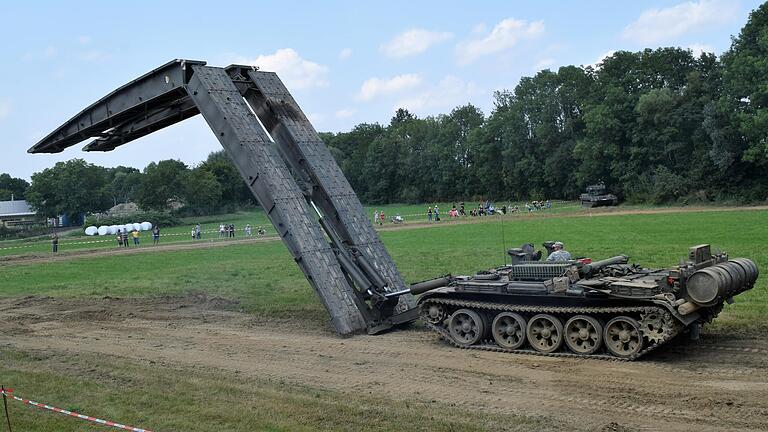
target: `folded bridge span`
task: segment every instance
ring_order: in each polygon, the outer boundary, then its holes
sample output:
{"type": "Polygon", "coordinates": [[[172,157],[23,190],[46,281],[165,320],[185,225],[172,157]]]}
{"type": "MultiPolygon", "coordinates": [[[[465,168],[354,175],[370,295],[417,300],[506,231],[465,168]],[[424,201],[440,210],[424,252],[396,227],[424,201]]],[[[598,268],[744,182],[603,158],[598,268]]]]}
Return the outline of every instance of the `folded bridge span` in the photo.
{"type": "Polygon", "coordinates": [[[321,299],[337,332],[343,335],[364,331],[375,333],[399,324],[413,321],[417,316],[413,297],[407,291],[404,281],[374,229],[359,200],[331,154],[291,95],[275,73],[260,71],[256,67],[233,65],[223,68],[207,66],[204,61],[174,60],[120,87],[86,108],[29,149],[29,153],[56,153],[89,138],[95,138],[84,147],[84,151],[107,151],[198,114],[202,115],[232,160],[304,274],[321,299]]]}

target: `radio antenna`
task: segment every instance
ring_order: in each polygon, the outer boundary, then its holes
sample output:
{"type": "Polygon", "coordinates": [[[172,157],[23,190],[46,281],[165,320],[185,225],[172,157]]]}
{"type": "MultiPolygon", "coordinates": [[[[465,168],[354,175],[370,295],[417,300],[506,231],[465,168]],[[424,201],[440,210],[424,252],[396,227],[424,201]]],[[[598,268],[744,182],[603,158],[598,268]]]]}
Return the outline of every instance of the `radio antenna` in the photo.
{"type": "Polygon", "coordinates": [[[501,235],[502,243],[503,251],[502,249],[503,257],[503,265],[507,265],[507,260],[506,256],[507,256],[506,250],[505,235],[504,222],[505,212],[500,211],[500,215],[501,235]]]}

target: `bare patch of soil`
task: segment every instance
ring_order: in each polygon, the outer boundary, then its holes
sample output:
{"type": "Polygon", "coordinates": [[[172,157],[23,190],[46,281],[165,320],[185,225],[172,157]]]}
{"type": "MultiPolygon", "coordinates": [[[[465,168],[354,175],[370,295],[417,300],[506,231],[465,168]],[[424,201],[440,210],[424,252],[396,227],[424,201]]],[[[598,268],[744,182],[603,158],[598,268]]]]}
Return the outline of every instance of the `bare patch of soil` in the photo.
{"type": "Polygon", "coordinates": [[[227,371],[301,385],[344,392],[353,396],[371,394],[390,398],[444,402],[487,413],[541,416],[602,431],[662,430],[671,431],[698,430],[707,431],[768,430],[768,339],[761,335],[747,336],[705,334],[700,342],[673,341],[674,345],[658,350],[643,361],[630,363],[541,357],[453,349],[419,326],[376,336],[359,336],[342,339],[315,322],[273,322],[240,312],[236,302],[194,293],[188,296],[135,299],[106,298],[89,300],[73,300],[44,297],[28,297],[0,300],[0,345],[11,349],[107,355],[146,362],[156,368],[184,366],[227,371]]]}

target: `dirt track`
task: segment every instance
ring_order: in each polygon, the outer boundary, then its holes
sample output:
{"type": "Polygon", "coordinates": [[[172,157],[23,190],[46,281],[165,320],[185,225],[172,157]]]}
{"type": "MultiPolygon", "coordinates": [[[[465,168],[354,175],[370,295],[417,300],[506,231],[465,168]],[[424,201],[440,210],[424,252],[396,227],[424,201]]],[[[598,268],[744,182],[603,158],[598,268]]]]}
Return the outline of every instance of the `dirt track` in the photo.
{"type": "Polygon", "coordinates": [[[656,351],[645,361],[632,363],[563,359],[459,350],[451,348],[420,327],[376,336],[359,336],[347,339],[338,338],[326,328],[265,321],[254,316],[237,312],[237,305],[229,301],[196,296],[128,300],[108,298],[89,301],[33,297],[0,300],[1,346],[22,350],[113,355],[132,360],[153,361],[161,367],[190,366],[229,371],[353,394],[373,392],[393,398],[444,402],[492,413],[514,413],[550,417],[591,430],[648,430],[685,431],[768,430],[768,337],[705,336],[698,344],[678,340],[674,347],[656,351]]]}

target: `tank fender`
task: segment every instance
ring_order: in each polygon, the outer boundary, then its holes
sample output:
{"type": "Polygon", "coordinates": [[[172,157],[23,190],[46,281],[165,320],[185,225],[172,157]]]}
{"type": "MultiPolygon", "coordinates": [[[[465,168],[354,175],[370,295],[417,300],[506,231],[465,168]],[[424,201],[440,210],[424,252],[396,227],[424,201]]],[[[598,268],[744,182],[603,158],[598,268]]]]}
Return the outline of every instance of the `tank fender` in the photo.
{"type": "Polygon", "coordinates": [[[446,286],[451,283],[452,277],[449,275],[437,278],[412,284],[411,283],[410,289],[410,293],[414,295],[422,294],[432,290],[438,288],[446,286]]]}

